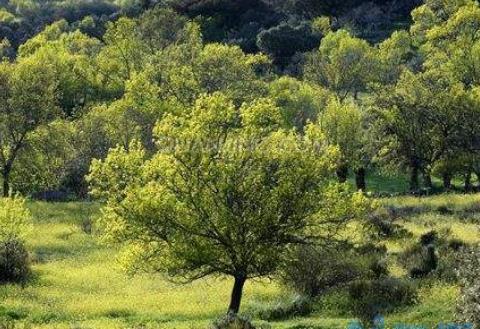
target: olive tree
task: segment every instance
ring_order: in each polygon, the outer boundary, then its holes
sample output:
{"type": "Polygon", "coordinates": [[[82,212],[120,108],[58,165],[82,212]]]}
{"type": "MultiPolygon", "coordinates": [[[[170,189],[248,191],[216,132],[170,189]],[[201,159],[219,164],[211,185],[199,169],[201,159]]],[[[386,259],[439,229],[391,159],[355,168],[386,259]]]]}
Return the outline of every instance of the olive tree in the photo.
{"type": "Polygon", "coordinates": [[[228,276],[235,279],[228,311],[235,314],[239,311],[245,282],[250,279],[273,275],[290,249],[297,244],[329,243],[339,238],[343,228],[356,219],[368,204],[361,194],[350,193],[347,189],[332,182],[332,174],[338,154],[337,150],[316,141],[321,140],[318,127],[309,126],[304,136],[292,130],[284,130],[281,113],[271,100],[261,98],[238,107],[223,94],[215,93],[198,99],[191,110],[181,115],[166,115],[155,128],[158,152],[148,158],[139,143],[130,145],[129,150],[121,147],[112,150],[104,161],[94,161],[88,178],[93,195],[105,199],[106,203],[99,223],[106,239],[124,244],[125,252],[121,259],[133,270],[147,270],[166,273],[169,277],[188,282],[209,276],[228,276]]]}

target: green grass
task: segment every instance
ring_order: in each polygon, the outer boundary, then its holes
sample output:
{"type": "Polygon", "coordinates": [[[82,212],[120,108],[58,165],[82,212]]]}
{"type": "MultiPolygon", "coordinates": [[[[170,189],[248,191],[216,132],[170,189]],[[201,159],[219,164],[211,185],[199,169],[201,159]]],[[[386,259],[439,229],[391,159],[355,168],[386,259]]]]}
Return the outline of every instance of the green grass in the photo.
{"type": "MultiPolygon", "coordinates": [[[[116,261],[114,248],[99,244],[95,236],[83,232],[81,223],[97,213],[99,206],[91,203],[54,203],[30,202],[29,206],[35,218],[34,229],[27,242],[33,257],[35,278],[24,288],[12,285],[0,287],[0,316],[8,317],[36,328],[133,328],[143,325],[147,328],[205,328],[215,318],[225,312],[232,283],[230,279],[214,278],[203,280],[187,285],[176,285],[157,275],[126,276],[120,269],[116,261]]],[[[399,251],[426,231],[433,229],[450,228],[456,237],[470,243],[480,242],[478,227],[470,217],[480,202],[480,195],[443,195],[427,198],[401,197],[381,200],[385,205],[404,210],[406,215],[400,222],[415,236],[410,241],[394,240],[386,242],[392,251],[399,251]],[[452,210],[447,214],[437,211],[443,206],[452,210]]],[[[400,322],[433,326],[439,322],[452,320],[458,288],[451,284],[439,282],[432,282],[421,286],[419,305],[404,309],[387,317],[387,323],[400,322]]],[[[270,324],[273,328],[295,329],[308,328],[344,328],[352,319],[346,307],[345,295],[335,291],[320,300],[316,312],[308,317],[287,320],[270,324]]],[[[254,315],[257,308],[272,305],[290,295],[274,282],[249,282],[246,287],[243,308],[245,313],[254,315]]],[[[396,272],[400,275],[405,271],[397,267],[396,272]]]]}

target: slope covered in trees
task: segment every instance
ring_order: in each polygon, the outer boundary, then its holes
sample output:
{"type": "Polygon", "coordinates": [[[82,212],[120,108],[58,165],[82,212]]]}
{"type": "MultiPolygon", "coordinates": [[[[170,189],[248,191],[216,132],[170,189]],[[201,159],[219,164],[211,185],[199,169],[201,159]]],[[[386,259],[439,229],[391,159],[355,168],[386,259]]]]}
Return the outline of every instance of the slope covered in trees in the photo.
{"type": "MultiPolygon", "coordinates": [[[[249,3],[211,2],[206,1],[163,4],[109,4],[118,17],[105,19],[101,30],[97,30],[97,16],[87,15],[80,21],[63,19],[50,24],[14,49],[6,38],[2,44],[1,85],[1,169],[5,193],[10,189],[29,194],[62,189],[83,197],[87,193],[85,178],[92,158],[104,159],[109,149],[119,144],[128,149],[131,142],[138,139],[149,153],[156,150],[153,130],[157,122],[168,115],[178,115],[190,109],[203,94],[222,93],[237,107],[266,97],[278,107],[283,119],[281,126],[303,133],[310,122],[320,126],[323,138],[328,144],[339,147],[341,155],[336,170],[341,183],[354,174],[358,188],[365,189],[365,176],[372,171],[394,171],[400,168],[408,168],[411,191],[420,189],[420,177],[427,189],[433,188],[432,176],[440,177],[448,190],[456,178],[463,180],[467,190],[473,189],[474,174],[480,174],[477,166],[478,139],[477,114],[478,72],[477,67],[479,8],[476,1],[442,2],[431,0],[412,11],[412,25],[406,30],[399,30],[377,43],[361,38],[354,27],[347,25],[340,29],[339,18],[322,16],[308,17],[295,9],[296,2],[249,3]],[[257,34],[254,52],[249,53],[230,39],[231,43],[214,43],[212,30],[235,31],[242,14],[265,11],[302,19],[296,27],[287,20],[257,34]]],[[[1,7],[4,13],[12,11],[17,15],[12,24],[23,25],[21,5],[8,2],[1,7]]],[[[60,6],[60,3],[47,2],[31,9],[37,18],[39,8],[60,6]]],[[[228,41],[230,37],[217,35],[219,41],[228,41]]]]}

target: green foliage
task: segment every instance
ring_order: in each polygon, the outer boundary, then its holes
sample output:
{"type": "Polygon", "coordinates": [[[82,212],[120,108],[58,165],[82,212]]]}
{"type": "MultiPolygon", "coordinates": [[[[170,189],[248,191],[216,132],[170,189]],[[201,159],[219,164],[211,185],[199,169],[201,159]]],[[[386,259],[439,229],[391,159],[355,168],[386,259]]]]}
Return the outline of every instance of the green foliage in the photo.
{"type": "Polygon", "coordinates": [[[26,58],[14,64],[4,62],[0,64],[0,85],[2,89],[0,96],[0,169],[3,180],[3,192],[4,196],[8,195],[10,188],[9,183],[10,177],[15,161],[19,154],[29,143],[30,134],[40,126],[52,120],[58,115],[57,98],[57,88],[58,84],[54,76],[54,72],[51,67],[45,67],[31,58],[26,58]]]}
{"type": "Polygon", "coordinates": [[[358,106],[352,102],[341,102],[336,99],[332,99],[327,105],[324,111],[319,117],[318,121],[324,135],[328,144],[336,146],[340,149],[341,154],[340,163],[352,168],[358,168],[365,165],[367,156],[366,151],[366,130],[363,126],[363,114],[358,106]]]}
{"type": "Polygon", "coordinates": [[[309,51],[318,46],[320,39],[320,35],[313,32],[309,24],[303,22],[298,25],[292,26],[292,24],[284,23],[266,30],[260,32],[257,37],[257,45],[259,50],[269,55],[273,60],[276,63],[283,67],[288,64],[295,53],[309,51]]]}
{"type": "Polygon", "coordinates": [[[0,241],[7,241],[13,239],[23,239],[28,232],[30,232],[32,219],[29,210],[26,208],[24,199],[18,196],[14,196],[7,198],[0,198],[0,241]]]}
{"type": "Polygon", "coordinates": [[[296,128],[298,132],[303,132],[306,126],[310,122],[315,122],[324,110],[331,96],[328,91],[311,84],[288,77],[282,77],[269,83],[269,97],[273,99],[278,107],[280,108],[283,119],[289,128],[296,128]]]}
{"type": "Polygon", "coordinates": [[[15,20],[15,16],[3,8],[0,8],[0,22],[3,23],[11,23],[15,20]]]}
{"type": "Polygon", "coordinates": [[[372,49],[366,41],[353,37],[347,30],[341,30],[327,34],[323,39],[318,51],[309,55],[304,70],[305,79],[319,84],[333,91],[342,99],[350,95],[357,97],[359,93],[365,91],[368,83],[375,72],[377,65],[375,57],[372,49]]]}
{"type": "Polygon", "coordinates": [[[64,181],[69,174],[71,169],[72,163],[77,160],[78,151],[75,145],[76,132],[72,123],[64,120],[56,120],[49,124],[41,127],[30,134],[30,145],[19,155],[17,160],[18,164],[13,170],[11,179],[14,189],[26,195],[30,195],[44,191],[50,191],[62,189],[64,181]]]}
{"type": "Polygon", "coordinates": [[[0,283],[25,283],[31,273],[30,266],[29,256],[24,243],[24,239],[31,229],[32,223],[31,215],[25,204],[25,200],[18,196],[13,196],[9,198],[0,198],[0,283]]]}

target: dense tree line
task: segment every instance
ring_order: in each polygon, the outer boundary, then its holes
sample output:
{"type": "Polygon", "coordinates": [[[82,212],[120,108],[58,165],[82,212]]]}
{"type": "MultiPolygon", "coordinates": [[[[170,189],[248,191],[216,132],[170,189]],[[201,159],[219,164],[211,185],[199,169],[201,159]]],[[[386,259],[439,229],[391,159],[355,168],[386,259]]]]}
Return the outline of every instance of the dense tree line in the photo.
{"type": "MultiPolygon", "coordinates": [[[[326,143],[339,147],[341,154],[336,171],[340,182],[346,181],[350,173],[355,175],[358,189],[366,189],[365,175],[371,170],[394,170],[405,168],[409,170],[411,191],[416,191],[422,186],[432,188],[432,176],[440,177],[448,190],[454,177],[462,177],[467,190],[473,189],[474,175],[479,176],[477,111],[478,77],[478,32],[475,28],[480,21],[478,3],[471,1],[438,3],[430,0],[412,12],[413,23],[408,30],[399,30],[383,41],[373,44],[355,35],[354,31],[337,27],[332,19],[322,16],[314,19],[302,28],[291,28],[286,24],[275,28],[277,32],[262,31],[258,41],[265,52],[249,54],[236,45],[206,42],[202,32],[202,23],[179,14],[173,9],[158,5],[135,17],[123,16],[105,23],[105,31],[100,38],[88,32],[86,26],[95,26],[95,20],[89,15],[80,25],[63,20],[51,24],[19,46],[13,59],[2,48],[4,59],[0,67],[1,101],[0,168],[5,195],[10,188],[29,194],[50,190],[65,190],[84,197],[87,191],[84,179],[93,158],[105,158],[109,149],[119,144],[128,149],[132,140],[139,140],[149,153],[155,151],[153,128],[165,115],[183,112],[204,94],[221,92],[237,106],[265,97],[277,105],[284,120],[281,126],[293,128],[302,134],[310,121],[320,125],[326,143]],[[302,48],[301,60],[279,63],[272,47],[293,44],[302,48]],[[279,74],[278,65],[282,66],[291,75],[279,74]],[[317,42],[319,46],[307,52],[317,42]]],[[[207,3],[199,2],[195,8],[206,10],[207,3]]],[[[225,10],[239,10],[238,5],[221,7],[225,10]]],[[[190,12],[185,2],[182,10],[190,12]]]]}
{"type": "Polygon", "coordinates": [[[249,0],[235,1],[225,0],[219,1],[201,0],[104,0],[100,1],[84,0],[79,1],[61,0],[1,0],[0,5],[0,40],[4,40],[1,49],[12,58],[19,46],[53,22],[64,19],[87,34],[101,39],[108,23],[116,20],[122,16],[137,17],[150,8],[158,5],[173,9],[178,13],[195,20],[200,24],[205,40],[209,42],[224,42],[241,46],[243,50],[249,52],[265,51],[275,54],[275,58],[281,65],[289,61],[294,54],[310,50],[318,45],[318,34],[311,31],[314,19],[321,16],[332,17],[337,27],[349,27],[358,35],[374,42],[387,37],[391,31],[402,25],[408,24],[410,11],[416,6],[420,4],[420,0],[399,1],[371,1],[361,0],[341,1],[331,0],[327,1],[305,0],[249,0]],[[293,39],[295,44],[287,43],[293,39]]]}

